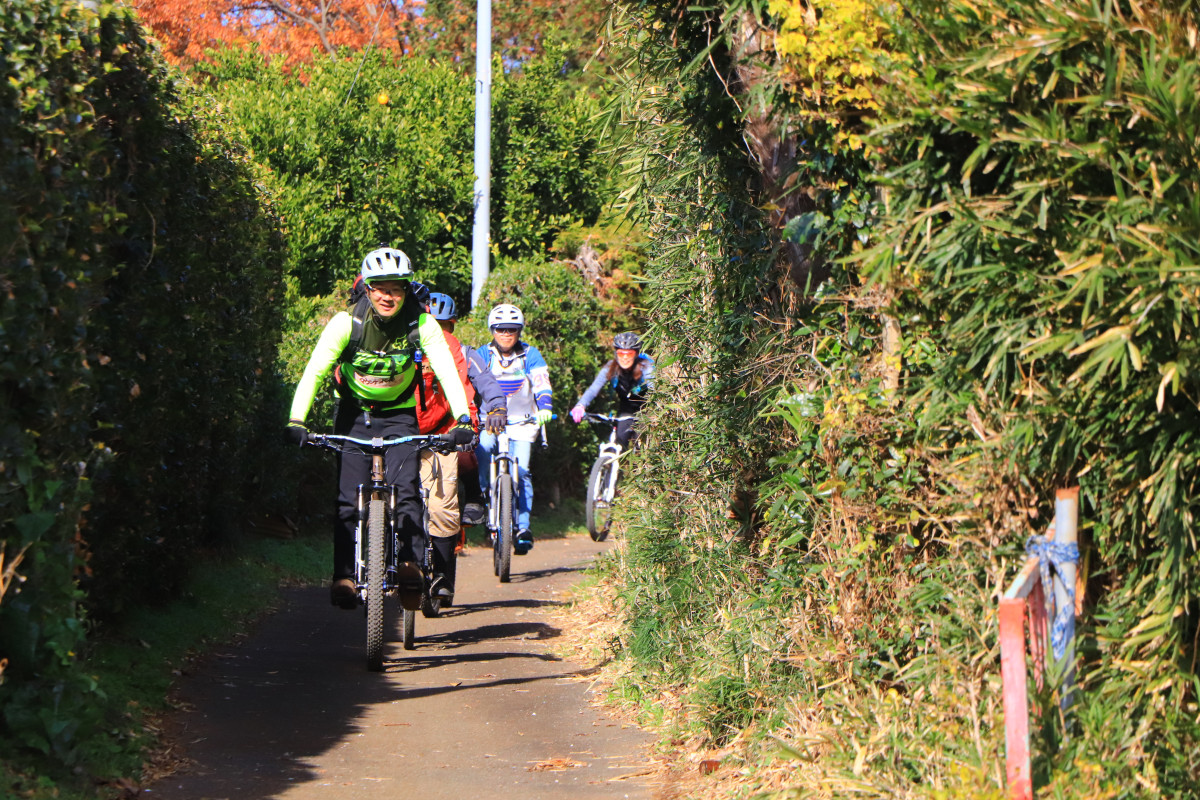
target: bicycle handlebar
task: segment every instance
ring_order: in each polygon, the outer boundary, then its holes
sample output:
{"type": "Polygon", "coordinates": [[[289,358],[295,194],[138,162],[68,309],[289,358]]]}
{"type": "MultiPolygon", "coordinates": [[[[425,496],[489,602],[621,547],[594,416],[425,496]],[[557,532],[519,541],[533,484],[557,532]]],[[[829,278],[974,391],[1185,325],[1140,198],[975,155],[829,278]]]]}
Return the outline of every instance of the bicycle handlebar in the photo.
{"type": "Polygon", "coordinates": [[[470,444],[470,440],[460,441],[456,433],[415,435],[402,437],[375,437],[371,439],[362,439],[354,437],[334,434],[308,433],[304,440],[308,444],[334,450],[344,450],[347,443],[362,447],[364,452],[382,452],[391,447],[404,444],[415,444],[418,449],[435,449],[441,447],[455,448],[460,445],[470,444]]]}
{"type": "MultiPolygon", "coordinates": [[[[525,417],[513,419],[509,418],[506,425],[536,424],[536,417],[531,415],[525,417]]],[[[550,419],[554,420],[558,419],[557,415],[552,415],[550,419]]]]}
{"type": "Polygon", "coordinates": [[[629,415],[617,416],[610,414],[604,415],[586,411],[583,418],[593,422],[612,424],[621,421],[637,419],[635,415],[629,415]]]}

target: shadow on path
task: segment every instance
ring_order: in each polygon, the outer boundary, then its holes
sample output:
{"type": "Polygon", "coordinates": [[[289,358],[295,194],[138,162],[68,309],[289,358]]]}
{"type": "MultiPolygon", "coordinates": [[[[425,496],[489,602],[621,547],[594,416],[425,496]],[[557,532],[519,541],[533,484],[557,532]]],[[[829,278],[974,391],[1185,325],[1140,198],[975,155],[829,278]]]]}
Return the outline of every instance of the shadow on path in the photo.
{"type": "Polygon", "coordinates": [[[608,719],[588,704],[585,670],[544,651],[563,631],[546,621],[545,613],[564,604],[553,597],[571,584],[600,547],[590,542],[554,542],[514,564],[532,569],[513,573],[511,585],[493,580],[490,559],[470,558],[459,566],[472,574],[460,587],[460,602],[437,618],[417,617],[415,650],[403,650],[399,604],[388,602],[384,672],[366,671],[364,614],[331,609],[325,588],[289,589],[279,612],[264,620],[244,643],[215,655],[184,681],[174,696],[187,711],[165,721],[175,749],[192,763],[148,787],[145,797],[166,800],[321,800],[328,798],[418,797],[422,800],[452,800],[485,795],[490,800],[599,800],[649,797],[625,779],[638,771],[635,754],[647,737],[608,719]],[[565,760],[576,765],[564,773],[535,766],[565,760]]]}

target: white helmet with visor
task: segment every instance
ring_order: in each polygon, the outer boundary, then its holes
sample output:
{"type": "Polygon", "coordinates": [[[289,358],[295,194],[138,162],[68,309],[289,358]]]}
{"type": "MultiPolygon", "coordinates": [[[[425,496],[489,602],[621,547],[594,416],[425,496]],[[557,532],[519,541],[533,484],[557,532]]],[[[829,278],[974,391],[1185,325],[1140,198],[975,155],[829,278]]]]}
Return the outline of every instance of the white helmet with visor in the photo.
{"type": "Polygon", "coordinates": [[[410,281],[414,274],[408,256],[403,252],[397,249],[384,247],[371,251],[362,261],[362,277],[364,282],[369,285],[377,281],[395,280],[400,281],[410,281]]]}
{"type": "Polygon", "coordinates": [[[494,307],[491,311],[488,316],[487,322],[489,329],[512,326],[523,328],[525,323],[523,315],[519,308],[514,305],[508,304],[501,304],[494,307]]]}

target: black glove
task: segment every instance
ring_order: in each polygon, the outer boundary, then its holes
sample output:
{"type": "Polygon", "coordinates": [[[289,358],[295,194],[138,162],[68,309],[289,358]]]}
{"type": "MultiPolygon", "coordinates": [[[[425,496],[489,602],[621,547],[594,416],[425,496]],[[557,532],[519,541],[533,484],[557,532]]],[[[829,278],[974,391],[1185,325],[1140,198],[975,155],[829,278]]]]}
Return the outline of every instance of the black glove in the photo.
{"type": "Polygon", "coordinates": [[[426,285],[413,280],[410,284],[410,293],[417,303],[424,307],[429,304],[430,290],[426,285]]]}
{"type": "Polygon", "coordinates": [[[507,425],[507,413],[505,408],[498,408],[487,414],[484,425],[486,430],[493,435],[497,435],[504,431],[507,425]]]}
{"type": "Polygon", "coordinates": [[[474,428],[468,416],[464,416],[459,418],[458,422],[448,433],[456,445],[463,446],[469,445],[473,446],[476,442],[476,436],[474,428]]]}
{"type": "Polygon", "coordinates": [[[302,447],[306,442],[309,431],[301,421],[295,420],[290,420],[285,430],[285,439],[287,443],[302,447]]]}

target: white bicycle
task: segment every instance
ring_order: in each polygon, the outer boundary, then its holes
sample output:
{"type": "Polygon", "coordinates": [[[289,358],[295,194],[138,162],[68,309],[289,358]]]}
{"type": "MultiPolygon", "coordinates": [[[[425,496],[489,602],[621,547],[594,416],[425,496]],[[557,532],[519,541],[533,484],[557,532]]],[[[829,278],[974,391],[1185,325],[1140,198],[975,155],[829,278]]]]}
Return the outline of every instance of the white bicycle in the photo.
{"type": "Polygon", "coordinates": [[[583,415],[586,420],[612,425],[608,441],[601,443],[598,456],[592,467],[587,486],[587,497],[585,511],[587,528],[592,539],[598,542],[606,539],[610,530],[614,502],[619,474],[620,458],[624,449],[617,442],[617,423],[635,419],[633,415],[619,416],[590,413],[583,415]]]}

